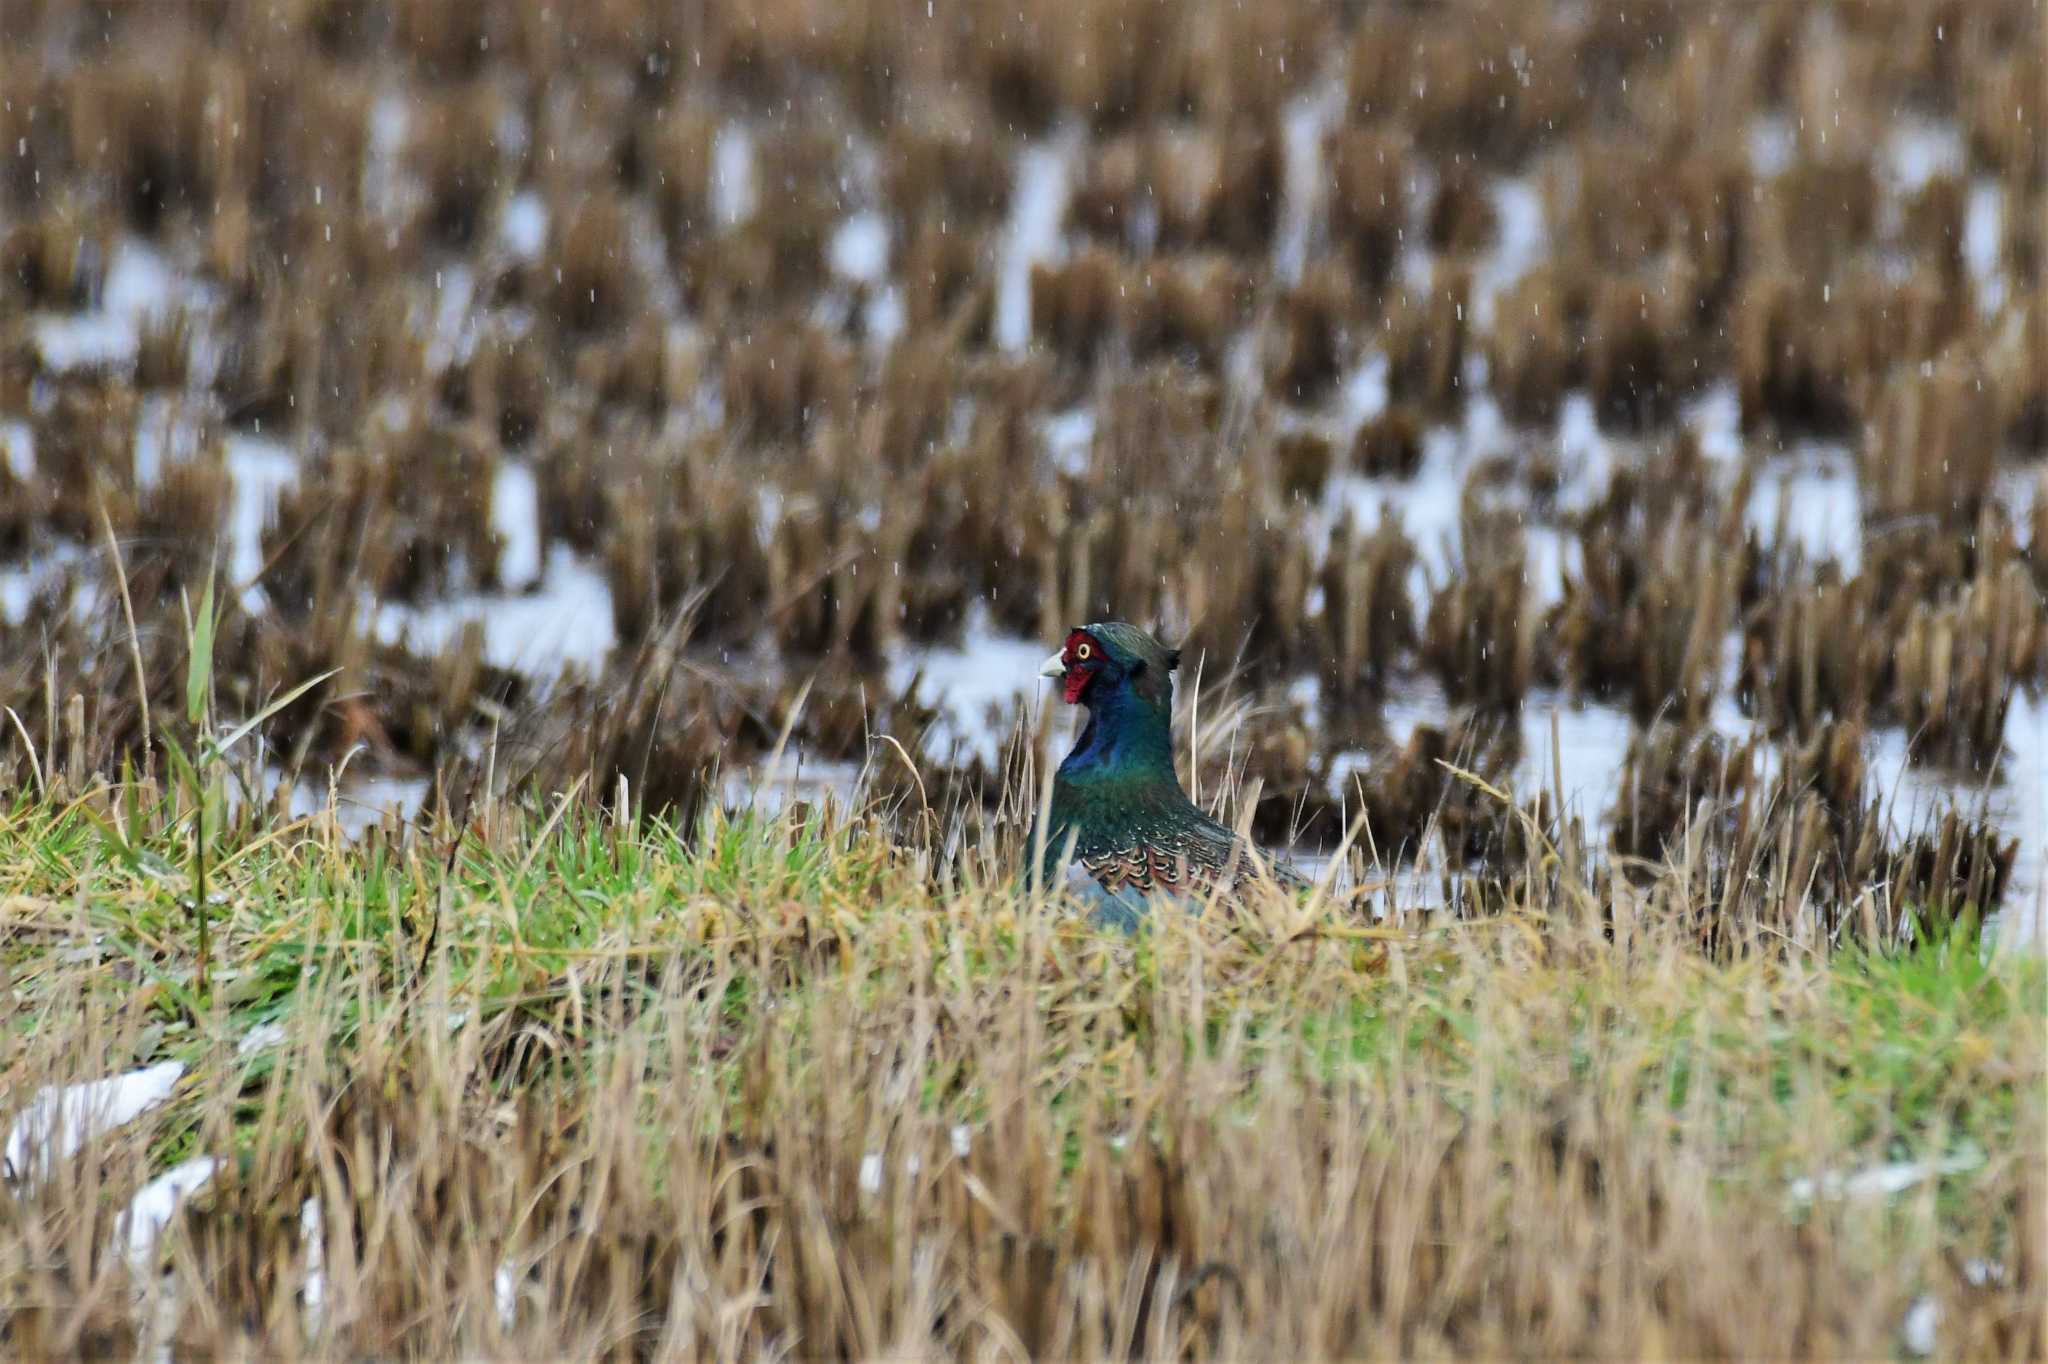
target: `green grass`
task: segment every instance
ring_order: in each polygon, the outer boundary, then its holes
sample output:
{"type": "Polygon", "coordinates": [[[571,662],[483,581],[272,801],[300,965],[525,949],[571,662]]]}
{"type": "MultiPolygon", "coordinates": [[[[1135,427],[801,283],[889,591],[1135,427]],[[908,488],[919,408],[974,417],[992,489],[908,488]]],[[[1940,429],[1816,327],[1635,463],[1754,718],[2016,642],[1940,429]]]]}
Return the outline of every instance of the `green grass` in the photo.
{"type": "MultiPolygon", "coordinates": [[[[1395,931],[1335,907],[1307,920],[1291,905],[1164,917],[1136,937],[1093,931],[1073,909],[973,887],[933,888],[914,856],[856,817],[715,818],[687,835],[650,818],[620,822],[583,804],[493,810],[466,830],[350,844],[323,825],[226,818],[208,837],[212,963],[202,973],[192,930],[189,826],[160,810],[111,837],[101,814],[18,801],[0,820],[0,960],[17,1006],[7,1013],[9,1094],[175,1058],[190,1070],[173,1099],[107,1145],[111,1184],[124,1188],[192,1156],[232,1154],[245,1183],[202,1195],[199,1214],[255,1227],[333,1186],[289,1173],[306,1150],[356,1171],[347,1116],[373,1105],[376,1130],[418,1128],[420,1150],[539,1161],[526,1176],[449,1164],[435,1188],[478,1188],[462,1232],[554,1264],[526,1221],[492,1224],[493,1209],[537,1205],[554,1177],[529,1131],[550,1132],[634,1193],[616,1216],[669,1228],[700,1187],[772,1169],[777,1187],[812,1186],[834,1244],[885,1232],[843,1189],[878,1149],[948,1151],[955,1125],[974,1133],[980,1182],[948,1203],[942,1174],[900,1214],[948,1244],[976,1244],[992,1207],[1086,1269],[1114,1256],[1283,1256],[1247,1222],[1278,1197],[1302,1225],[1341,1214],[1312,1191],[1354,1159],[1386,1166],[1372,1216],[1441,1219],[1491,1286],[1465,1306],[1341,1340],[1586,1349],[1667,1338],[1760,1353],[1828,1339],[1853,1352],[1881,1346],[1890,1327],[1709,1330],[1656,1295],[1627,1298],[1633,1328],[1586,1336],[1545,1308],[1489,1328],[1500,1297],[1567,1262],[1609,1294],[1614,1257],[1659,1266],[1708,1299],[1764,1274],[1800,1274],[1814,1311],[1870,1298],[1890,1313],[1925,1291],[1995,1334],[2041,1303],[2039,1284],[2013,1282],[1976,1307],[1938,1266],[1973,1259],[2012,1264],[2036,1194],[2048,975],[2035,955],[1991,954],[1967,927],[1903,951],[1760,952],[1719,963],[1655,928],[1618,944],[1546,902],[1478,921],[1424,921],[1395,931]],[[1794,1197],[1795,1184],[1896,1162],[1943,1162],[1942,1171],[1887,1195],[1794,1197]],[[1145,1231],[1146,1150],[1174,1188],[1207,1188],[1208,1220],[1145,1231]],[[1131,1202],[1130,1225],[1101,1231],[1103,1189],[1131,1202]],[[236,1044],[266,1024],[284,1040],[240,1055],[236,1044]],[[1549,1152],[1576,1152],[1598,1176],[1575,1176],[1549,1152]]],[[[335,1349],[492,1349],[473,1312],[459,1329],[395,1324],[335,1349]]],[[[1246,1340],[1297,1350],[1296,1309],[1279,1299],[1245,1316],[1246,1340]]],[[[0,1274],[54,1293],[29,1249],[0,1232],[0,1274]]],[[[521,1327],[574,1352],[584,1316],[551,1307],[521,1327]]],[[[757,1324],[821,1309],[784,1276],[757,1324]]],[[[47,1199],[47,1217],[112,1217],[122,1198],[47,1199]]],[[[305,1327],[269,1303],[261,1338],[282,1349],[305,1327]]],[[[1453,1291],[1427,1259],[1413,1270],[1419,1302],[1453,1291]]],[[[750,1271],[716,1238],[705,1246],[740,1293],[750,1271]]],[[[400,1286],[427,1272],[403,1256],[367,1279],[400,1286]]],[[[1322,1303],[1351,1291],[1334,1279],[1299,1291],[1322,1303]]],[[[972,1256],[953,1272],[994,1293],[972,1256]]],[[[909,1292],[902,1263],[876,1292],[909,1292]]]]}
{"type": "MultiPolygon", "coordinates": [[[[452,858],[430,841],[348,847],[291,828],[223,839],[214,868],[216,979],[202,998],[178,844],[140,842],[125,859],[81,813],[19,804],[0,821],[0,895],[9,909],[4,961],[21,1003],[7,1025],[22,1042],[67,1013],[37,1007],[80,987],[108,1007],[141,1008],[148,1045],[130,1060],[200,1063],[217,1043],[316,1006],[329,1026],[358,1027],[353,1010],[300,988],[311,973],[364,973],[396,992],[418,972],[437,912],[450,1001],[483,1016],[552,1014],[578,966],[642,962],[646,992],[661,965],[772,953],[778,984],[801,991],[824,974],[855,977],[863,992],[886,992],[917,944],[953,940],[940,971],[992,976],[1011,970],[1023,945],[1017,906],[936,900],[857,825],[718,817],[690,838],[654,819],[623,828],[580,806],[557,820],[512,814],[517,833],[464,838],[452,858]],[[71,971],[88,939],[105,970],[71,971]]],[[[1822,962],[1658,960],[1652,972],[1532,951],[1504,995],[1500,957],[1478,939],[1514,932],[1512,919],[1490,926],[1429,928],[1396,945],[1360,936],[1338,976],[1291,981],[1282,945],[1241,937],[1251,977],[1208,996],[1201,1045],[1213,1052],[1236,1032],[1255,1054],[1301,1059],[1326,1078],[1350,1067],[1418,1069],[1449,1088],[1466,1083],[1477,1065],[1519,1054],[1535,1066],[1503,1074],[1585,1080],[1626,1047],[1648,1103],[1681,1110],[1705,1077],[1770,1076],[1771,1109],[1730,1115],[1762,1148],[1788,1145],[1817,1102],[1857,1141],[1880,1139],[1904,1158],[1935,1142],[2007,1145],[2048,988],[2038,957],[1990,955],[1965,931],[1891,955],[1849,948],[1822,962]]],[[[1071,983],[1143,1041],[1153,996],[1177,985],[1154,937],[1098,936],[1070,919],[1051,930],[1071,983]]],[[[742,971],[724,987],[731,1021],[743,1024],[762,978],[742,971]]]]}

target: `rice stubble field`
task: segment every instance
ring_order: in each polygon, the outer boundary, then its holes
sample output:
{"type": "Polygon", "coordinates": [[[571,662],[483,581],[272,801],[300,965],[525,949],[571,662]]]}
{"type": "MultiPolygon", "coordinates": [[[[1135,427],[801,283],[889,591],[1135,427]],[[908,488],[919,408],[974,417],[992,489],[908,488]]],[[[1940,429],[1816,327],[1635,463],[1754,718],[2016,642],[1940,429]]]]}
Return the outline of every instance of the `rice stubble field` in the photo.
{"type": "Polygon", "coordinates": [[[22,0],[0,36],[0,1114],[0,1346],[12,1354],[329,1355],[2037,1355],[2046,1351],[2043,911],[2048,732],[2048,38],[2033,0],[1947,5],[1083,4],[229,3],[119,7],[22,0]],[[1108,935],[1014,876],[1068,718],[1036,692],[1035,663],[1074,623],[1135,619],[1184,647],[1176,746],[1198,802],[1321,876],[1306,900],[1256,895],[1108,935]]]}

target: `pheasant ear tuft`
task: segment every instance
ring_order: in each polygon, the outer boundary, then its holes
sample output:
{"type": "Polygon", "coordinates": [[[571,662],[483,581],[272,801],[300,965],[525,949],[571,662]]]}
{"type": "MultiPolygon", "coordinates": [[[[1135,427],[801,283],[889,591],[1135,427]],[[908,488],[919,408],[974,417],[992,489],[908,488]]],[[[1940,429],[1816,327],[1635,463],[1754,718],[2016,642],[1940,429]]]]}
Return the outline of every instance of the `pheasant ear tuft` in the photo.
{"type": "Polygon", "coordinates": [[[1175,648],[1166,651],[1166,667],[1169,672],[1177,670],[1181,662],[1181,649],[1175,648]]]}

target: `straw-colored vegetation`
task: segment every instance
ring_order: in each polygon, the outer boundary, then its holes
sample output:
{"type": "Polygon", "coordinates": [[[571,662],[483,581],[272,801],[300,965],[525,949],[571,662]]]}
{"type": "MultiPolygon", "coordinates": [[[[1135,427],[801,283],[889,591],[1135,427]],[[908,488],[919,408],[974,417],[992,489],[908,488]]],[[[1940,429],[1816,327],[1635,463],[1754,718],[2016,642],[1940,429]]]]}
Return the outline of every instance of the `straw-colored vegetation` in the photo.
{"type": "Polygon", "coordinates": [[[2048,977],[1979,927],[2012,897],[2016,830],[1968,800],[1900,820],[1876,737],[1953,789],[2009,789],[2014,711],[2048,681],[2048,44],[2039,0],[1914,4],[1228,0],[224,0],[118,5],[10,0],[0,38],[0,1115],[0,1354],[184,1355],[1703,1356],[2048,1354],[2048,977]],[[1030,716],[993,715],[994,754],[936,742],[932,700],[890,665],[984,631],[1046,639],[1103,616],[1157,625],[1188,649],[1179,741],[1201,803],[1265,841],[1345,849],[1316,897],[1166,914],[1132,938],[1018,897],[1013,874],[1044,770],[1030,716]],[[546,597],[565,563],[601,585],[617,647],[587,668],[513,667],[473,624],[427,644],[418,624],[454,599],[546,597]],[[1612,708],[1632,734],[1611,803],[1528,781],[1532,697],[1612,708]],[[428,784],[424,811],[360,836],[291,812],[335,768],[428,784]],[[863,767],[856,801],[748,814],[729,784],[772,753],[863,767]],[[1772,489],[1819,450],[1848,478],[1852,552],[1822,551],[1772,489]],[[165,1100],[113,1128],[57,1088],[175,1062],[165,1100]],[[130,1200],[215,1163],[154,1238],[130,1200]],[[531,486],[536,524],[521,541],[497,493],[531,486]],[[1425,481],[1456,516],[1403,518],[1425,481]]]}
{"type": "Polygon", "coordinates": [[[212,847],[213,966],[199,987],[179,838],[117,843],[81,812],[20,805],[0,825],[0,905],[7,937],[9,1094],[173,1057],[190,1070],[164,1105],[5,1189],[0,1244],[8,1353],[125,1352],[162,1337],[190,1355],[863,1355],[1303,1357],[1369,1354],[1892,1354],[1910,1309],[1933,1302],[1943,1354],[2015,1357],[2043,1349],[2043,974],[2037,958],[1985,960],[1967,929],[1896,952],[1757,952],[1716,967],[1648,894],[1605,898],[1567,872],[1496,918],[1379,923],[1277,903],[1166,918],[1147,936],[1096,935],[1071,915],[971,883],[935,891],[917,850],[887,847],[868,820],[787,817],[679,831],[572,803],[566,810],[504,810],[406,845],[253,825],[212,847]],[[204,1154],[222,1165],[154,1244],[133,1255],[121,1210],[152,1175],[204,1154]]]}

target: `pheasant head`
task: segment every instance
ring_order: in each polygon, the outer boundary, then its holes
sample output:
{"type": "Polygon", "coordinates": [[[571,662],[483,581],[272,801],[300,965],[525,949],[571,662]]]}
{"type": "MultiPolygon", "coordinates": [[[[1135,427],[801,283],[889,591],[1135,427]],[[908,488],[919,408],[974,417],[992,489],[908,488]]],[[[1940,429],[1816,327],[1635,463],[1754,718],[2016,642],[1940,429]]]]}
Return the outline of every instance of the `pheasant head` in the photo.
{"type": "Polygon", "coordinates": [[[1070,632],[1061,650],[1046,661],[1040,674],[1061,680],[1063,701],[1095,709],[1126,694],[1170,713],[1172,692],[1171,673],[1179,666],[1180,650],[1167,648],[1147,632],[1126,623],[1110,622],[1079,627],[1070,632]]]}

